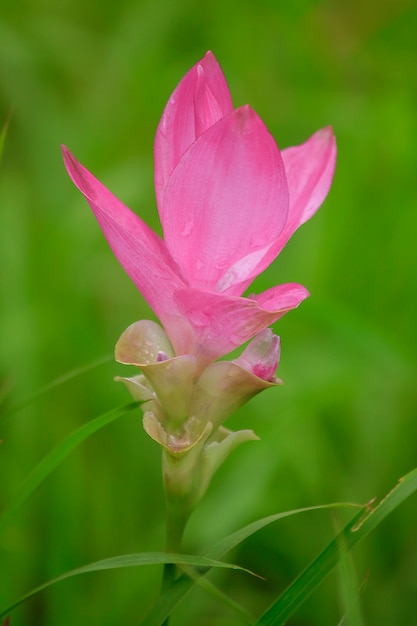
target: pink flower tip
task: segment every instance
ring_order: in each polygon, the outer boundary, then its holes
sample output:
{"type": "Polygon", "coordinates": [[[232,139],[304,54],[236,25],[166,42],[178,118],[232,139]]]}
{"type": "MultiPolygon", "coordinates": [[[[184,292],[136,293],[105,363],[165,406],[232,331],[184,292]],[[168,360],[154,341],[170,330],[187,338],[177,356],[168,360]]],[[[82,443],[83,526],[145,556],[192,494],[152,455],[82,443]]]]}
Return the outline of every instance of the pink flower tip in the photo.
{"type": "Polygon", "coordinates": [[[235,362],[245,369],[251,372],[257,377],[269,382],[273,382],[275,378],[275,373],[279,364],[280,354],[280,339],[269,327],[258,333],[235,362]]]}

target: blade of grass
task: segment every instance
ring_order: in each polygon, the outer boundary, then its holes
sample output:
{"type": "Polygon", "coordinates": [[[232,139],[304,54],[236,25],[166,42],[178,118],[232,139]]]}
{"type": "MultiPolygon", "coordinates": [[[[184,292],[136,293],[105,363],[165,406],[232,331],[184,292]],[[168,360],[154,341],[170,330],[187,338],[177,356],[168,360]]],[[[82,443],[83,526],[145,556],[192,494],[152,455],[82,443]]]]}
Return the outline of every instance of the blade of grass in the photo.
{"type": "Polygon", "coordinates": [[[10,113],[0,133],[0,159],[1,159],[4,147],[7,131],[7,130],[11,115],[11,113],[10,113]]]}
{"type": "Polygon", "coordinates": [[[360,591],[355,566],[351,552],[347,548],[338,522],[335,516],[334,526],[334,530],[337,534],[340,540],[338,547],[339,551],[339,567],[340,593],[342,604],[344,611],[344,618],[342,622],[347,626],[365,626],[363,618],[359,599],[360,591]]]}
{"type": "Polygon", "coordinates": [[[237,565],[197,556],[177,554],[172,554],[160,552],[152,552],[148,553],[142,553],[122,555],[101,560],[69,571],[41,585],[27,593],[0,613],[0,619],[9,614],[13,609],[38,593],[68,578],[91,572],[138,566],[172,563],[185,566],[224,568],[243,571],[253,575],[251,571],[237,565]]]}
{"type": "Polygon", "coordinates": [[[363,506],[356,503],[343,502],[341,503],[333,503],[301,508],[275,514],[256,521],[231,534],[218,542],[204,553],[204,556],[211,558],[220,558],[225,554],[241,543],[241,542],[266,526],[285,518],[302,513],[325,510],[330,510],[342,508],[363,508],[363,506]]]}
{"type": "Polygon", "coordinates": [[[226,605],[233,609],[245,623],[250,625],[254,623],[255,619],[243,606],[231,598],[205,577],[200,575],[192,568],[183,568],[182,569],[188,576],[192,578],[197,585],[213,597],[218,599],[226,605]]]}
{"type": "MultiPolygon", "coordinates": [[[[361,505],[350,503],[333,503],[335,504],[320,505],[283,512],[263,518],[252,523],[235,532],[221,540],[204,553],[204,557],[218,559],[238,545],[244,540],[259,530],[272,523],[296,514],[325,509],[353,507],[362,509],[361,505]]],[[[160,626],[190,591],[196,582],[183,575],[174,582],[157,600],[154,606],[141,623],[142,626],[160,626]]],[[[208,569],[204,571],[196,572],[196,577],[207,575],[208,569]]]]}
{"type": "MultiPolygon", "coordinates": [[[[368,582],[369,572],[369,570],[361,582],[360,586],[358,587],[359,597],[359,598],[362,596],[365,591],[368,582]]],[[[346,615],[343,615],[339,622],[337,626],[347,626],[346,615]]]]}
{"type": "Polygon", "coordinates": [[[339,561],[339,549],[341,540],[348,550],[370,533],[394,510],[405,500],[417,490],[417,468],[399,480],[397,484],[383,499],[376,507],[373,501],[363,509],[325,549],[276,600],[258,620],[254,626],[283,626],[296,610],[319,585],[339,561]]]}
{"type": "Polygon", "coordinates": [[[9,377],[2,380],[0,386],[0,409],[2,405],[6,400],[11,391],[12,387],[13,386],[11,377],[9,377]]]}
{"type": "Polygon", "coordinates": [[[6,420],[51,390],[88,371],[103,364],[108,363],[114,360],[114,355],[107,355],[85,365],[74,369],[58,377],[49,383],[42,387],[32,395],[27,398],[13,407],[1,417],[6,420]]]}
{"type": "Polygon", "coordinates": [[[42,459],[40,462],[26,478],[16,496],[12,502],[2,513],[0,517],[0,534],[10,523],[15,515],[24,503],[29,497],[49,475],[68,455],[71,451],[91,435],[106,425],[138,407],[140,403],[134,402],[110,411],[94,419],[83,425],[72,433],[62,442],[42,459]]]}

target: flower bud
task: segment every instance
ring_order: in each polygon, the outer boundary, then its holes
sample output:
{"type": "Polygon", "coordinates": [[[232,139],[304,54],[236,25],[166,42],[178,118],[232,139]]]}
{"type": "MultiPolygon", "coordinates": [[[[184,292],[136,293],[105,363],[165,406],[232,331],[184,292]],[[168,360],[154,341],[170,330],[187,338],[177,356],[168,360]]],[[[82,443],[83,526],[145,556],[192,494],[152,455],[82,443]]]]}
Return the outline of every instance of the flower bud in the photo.
{"type": "Polygon", "coordinates": [[[278,382],[275,375],[279,362],[280,356],[280,338],[272,332],[271,328],[267,328],[256,335],[254,339],[249,344],[235,362],[242,367],[256,376],[268,382],[278,382]]]}

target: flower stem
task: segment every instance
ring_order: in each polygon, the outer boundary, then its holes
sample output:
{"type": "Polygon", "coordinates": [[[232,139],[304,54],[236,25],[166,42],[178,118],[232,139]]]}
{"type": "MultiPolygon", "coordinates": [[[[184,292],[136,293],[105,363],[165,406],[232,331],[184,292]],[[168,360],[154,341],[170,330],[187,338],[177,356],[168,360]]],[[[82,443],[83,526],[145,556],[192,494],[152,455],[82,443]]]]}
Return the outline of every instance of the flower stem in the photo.
{"type": "MultiPolygon", "coordinates": [[[[167,515],[167,519],[166,538],[165,549],[167,553],[173,553],[178,554],[181,550],[182,538],[188,518],[188,516],[184,516],[172,515],[172,510],[170,511],[168,506],[167,515]]],[[[166,590],[172,583],[175,578],[176,570],[176,565],[172,563],[165,563],[164,569],[161,590],[162,591],[166,590]]]]}
{"type": "MultiPolygon", "coordinates": [[[[185,454],[179,456],[163,451],[163,477],[166,505],[166,534],[165,549],[167,553],[177,554],[181,552],[182,541],[185,528],[192,510],[193,484],[193,463],[190,467],[191,455],[185,454]]],[[[161,588],[161,594],[173,584],[177,574],[177,566],[173,563],[167,563],[164,567],[161,588]]],[[[163,626],[168,626],[169,616],[164,622],[163,626]]]]}
{"type": "MultiPolygon", "coordinates": [[[[181,552],[182,539],[189,515],[187,514],[179,514],[177,507],[171,507],[169,501],[167,503],[167,515],[166,538],[165,548],[167,553],[173,553],[177,554],[181,552]]],[[[177,566],[173,563],[166,563],[164,566],[161,587],[161,594],[170,587],[176,578],[177,572],[177,566]]],[[[163,623],[163,626],[168,626],[170,617],[168,616],[163,623]]]]}

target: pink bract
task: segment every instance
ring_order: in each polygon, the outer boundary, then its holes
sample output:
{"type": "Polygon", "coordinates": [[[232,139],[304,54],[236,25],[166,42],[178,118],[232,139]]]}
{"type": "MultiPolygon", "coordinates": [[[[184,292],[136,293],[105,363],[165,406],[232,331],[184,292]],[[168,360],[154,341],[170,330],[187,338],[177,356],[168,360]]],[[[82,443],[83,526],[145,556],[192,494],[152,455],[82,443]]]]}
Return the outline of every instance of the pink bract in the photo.
{"type": "Polygon", "coordinates": [[[88,201],[115,255],[164,326],[177,355],[194,354],[202,367],[241,345],[269,326],[288,311],[298,306],[309,294],[303,286],[292,283],[276,286],[256,296],[241,297],[248,286],[277,256],[297,228],[314,214],[327,195],[334,172],[336,153],[335,139],[330,127],[318,131],[303,144],[280,152],[273,138],[258,115],[247,105],[234,109],[226,80],[213,54],[209,52],[186,75],[173,92],[164,110],[155,138],[155,192],[164,235],[163,240],[109,191],[63,147],[64,162],[69,175],[88,201]]]}

